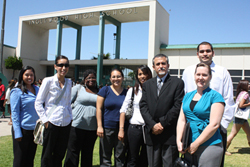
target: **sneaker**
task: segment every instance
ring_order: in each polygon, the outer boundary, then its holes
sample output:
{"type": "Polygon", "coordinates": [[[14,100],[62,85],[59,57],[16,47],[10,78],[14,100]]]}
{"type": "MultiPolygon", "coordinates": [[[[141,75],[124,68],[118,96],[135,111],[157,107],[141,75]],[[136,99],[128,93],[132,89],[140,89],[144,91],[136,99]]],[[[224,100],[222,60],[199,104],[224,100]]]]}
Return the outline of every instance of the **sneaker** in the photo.
{"type": "Polygon", "coordinates": [[[1,118],[6,118],[5,115],[2,115],[1,118]]]}
{"type": "Polygon", "coordinates": [[[232,155],[228,150],[227,152],[226,150],[225,155],[231,156],[232,155]]]}

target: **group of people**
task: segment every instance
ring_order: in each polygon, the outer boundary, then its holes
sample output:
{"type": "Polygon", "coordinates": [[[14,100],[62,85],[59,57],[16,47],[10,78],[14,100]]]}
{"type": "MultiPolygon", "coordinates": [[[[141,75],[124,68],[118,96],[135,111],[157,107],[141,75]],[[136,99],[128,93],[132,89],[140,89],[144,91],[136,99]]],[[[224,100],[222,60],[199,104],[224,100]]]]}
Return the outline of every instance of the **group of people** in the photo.
{"type": "MultiPolygon", "coordinates": [[[[247,138],[250,146],[250,129],[247,121],[235,119],[232,131],[227,140],[227,128],[233,117],[234,113],[233,87],[230,75],[225,68],[217,65],[212,60],[214,53],[212,45],[207,42],[203,42],[197,46],[197,53],[200,63],[196,65],[188,67],[183,73],[182,79],[171,76],[168,72],[170,66],[168,57],[163,54],[156,54],[153,59],[153,68],[157,76],[153,78],[150,68],[146,65],[139,66],[135,74],[136,84],[128,90],[123,88],[122,83],[124,79],[124,74],[120,69],[116,68],[111,71],[110,76],[111,85],[98,88],[96,80],[96,72],[91,69],[84,71],[82,82],[72,87],[72,80],[65,78],[69,68],[69,59],[64,56],[57,56],[54,67],[57,72],[53,77],[44,78],[40,88],[34,85],[36,78],[34,69],[29,66],[23,67],[19,75],[17,87],[12,88],[10,94],[10,105],[12,116],[13,126],[12,130],[14,159],[13,166],[33,166],[37,146],[33,141],[33,132],[37,120],[41,119],[45,126],[43,147],[41,161],[41,167],[49,166],[53,167],[62,166],[62,161],[66,153],[64,167],[78,167],[80,158],[81,166],[92,166],[94,144],[98,136],[100,140],[99,152],[101,167],[112,165],[111,159],[113,150],[115,166],[126,166],[133,167],[144,166],[157,167],[164,166],[169,167],[173,166],[180,153],[185,154],[186,159],[194,159],[195,166],[224,166],[224,153],[241,127],[247,134],[247,138]],[[190,123],[191,132],[189,149],[184,150],[181,140],[186,123],[190,123]],[[131,103],[133,107],[133,112],[130,119],[126,119],[126,112],[131,103]]],[[[249,106],[249,95],[245,94],[244,98],[241,102],[239,107],[249,106]]],[[[237,91],[237,97],[248,91],[248,81],[247,88],[238,86],[237,91]]]]}

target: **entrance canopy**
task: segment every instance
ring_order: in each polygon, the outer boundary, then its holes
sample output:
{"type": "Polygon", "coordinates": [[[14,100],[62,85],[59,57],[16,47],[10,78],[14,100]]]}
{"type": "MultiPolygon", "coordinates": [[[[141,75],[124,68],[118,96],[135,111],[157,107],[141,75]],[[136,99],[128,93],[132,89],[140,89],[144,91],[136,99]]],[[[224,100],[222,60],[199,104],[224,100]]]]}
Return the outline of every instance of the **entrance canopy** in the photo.
{"type": "MultiPolygon", "coordinates": [[[[99,25],[99,48],[98,53],[102,56],[103,44],[103,33],[105,24],[113,24],[117,26],[117,32],[121,32],[122,23],[132,22],[149,21],[148,48],[148,66],[152,68],[152,59],[154,55],[160,53],[160,44],[168,44],[169,30],[169,15],[163,7],[155,0],[141,0],[143,1],[138,1],[123,3],[98,6],[75,9],[53,12],[19,17],[19,23],[18,42],[16,55],[22,57],[24,65],[33,65],[39,76],[44,77],[46,76],[46,67],[39,62],[42,61],[47,60],[48,47],[49,31],[51,29],[57,29],[57,46],[56,55],[60,55],[61,45],[61,40],[62,28],[67,28],[71,27],[77,29],[77,38],[76,55],[75,60],[80,60],[81,36],[81,27],[86,26],[99,25]]],[[[119,59],[120,43],[120,38],[117,38],[116,49],[116,59],[119,59]]]]}

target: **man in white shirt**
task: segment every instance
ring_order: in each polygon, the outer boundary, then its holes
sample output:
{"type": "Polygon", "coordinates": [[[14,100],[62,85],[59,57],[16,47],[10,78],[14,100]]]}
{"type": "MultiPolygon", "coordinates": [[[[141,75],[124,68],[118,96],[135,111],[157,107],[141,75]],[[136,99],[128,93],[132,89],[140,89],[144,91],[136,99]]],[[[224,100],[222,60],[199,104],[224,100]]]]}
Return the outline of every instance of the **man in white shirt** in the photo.
{"type": "MultiPolygon", "coordinates": [[[[197,50],[197,55],[200,61],[201,62],[206,64],[210,66],[212,71],[212,78],[210,82],[210,88],[217,91],[218,92],[222,95],[224,99],[226,104],[223,116],[221,121],[221,125],[220,130],[222,136],[224,152],[225,152],[227,140],[227,128],[233,117],[234,113],[234,107],[233,90],[233,86],[230,74],[229,73],[226,68],[216,65],[215,64],[212,60],[214,56],[213,46],[208,42],[203,42],[198,45],[197,50]]],[[[191,92],[192,91],[196,89],[196,85],[194,80],[194,76],[195,70],[196,65],[194,65],[186,68],[183,73],[183,77],[182,78],[185,84],[185,93],[191,92]]],[[[221,166],[222,167],[224,166],[224,154],[223,156],[221,166]]]]}

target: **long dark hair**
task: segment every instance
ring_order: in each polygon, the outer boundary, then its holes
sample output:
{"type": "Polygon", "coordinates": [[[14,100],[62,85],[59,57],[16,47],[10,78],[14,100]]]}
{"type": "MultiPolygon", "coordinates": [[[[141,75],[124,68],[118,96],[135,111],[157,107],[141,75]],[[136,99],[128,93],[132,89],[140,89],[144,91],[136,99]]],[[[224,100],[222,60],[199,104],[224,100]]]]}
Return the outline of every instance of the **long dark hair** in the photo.
{"type": "Polygon", "coordinates": [[[15,84],[15,81],[13,80],[12,79],[9,83],[8,88],[9,86],[10,90],[14,88],[15,84]]]}
{"type": "Polygon", "coordinates": [[[133,92],[137,95],[139,88],[139,84],[142,88],[142,85],[139,81],[138,77],[138,73],[139,69],[142,71],[144,75],[147,75],[147,80],[151,78],[152,78],[152,73],[150,69],[147,65],[140,65],[137,69],[135,76],[136,80],[135,87],[135,92],[133,92]]]}
{"type": "Polygon", "coordinates": [[[238,84],[236,94],[236,98],[237,98],[241,91],[245,91],[248,92],[248,89],[249,81],[245,80],[240,80],[238,84]]]}
{"type": "Polygon", "coordinates": [[[27,92],[27,88],[23,80],[23,74],[28,70],[32,70],[32,71],[34,75],[34,80],[32,84],[31,85],[33,86],[36,80],[35,71],[33,67],[29,66],[26,66],[22,68],[19,74],[18,82],[18,86],[17,87],[21,89],[23,93],[29,94],[27,92]]]}

